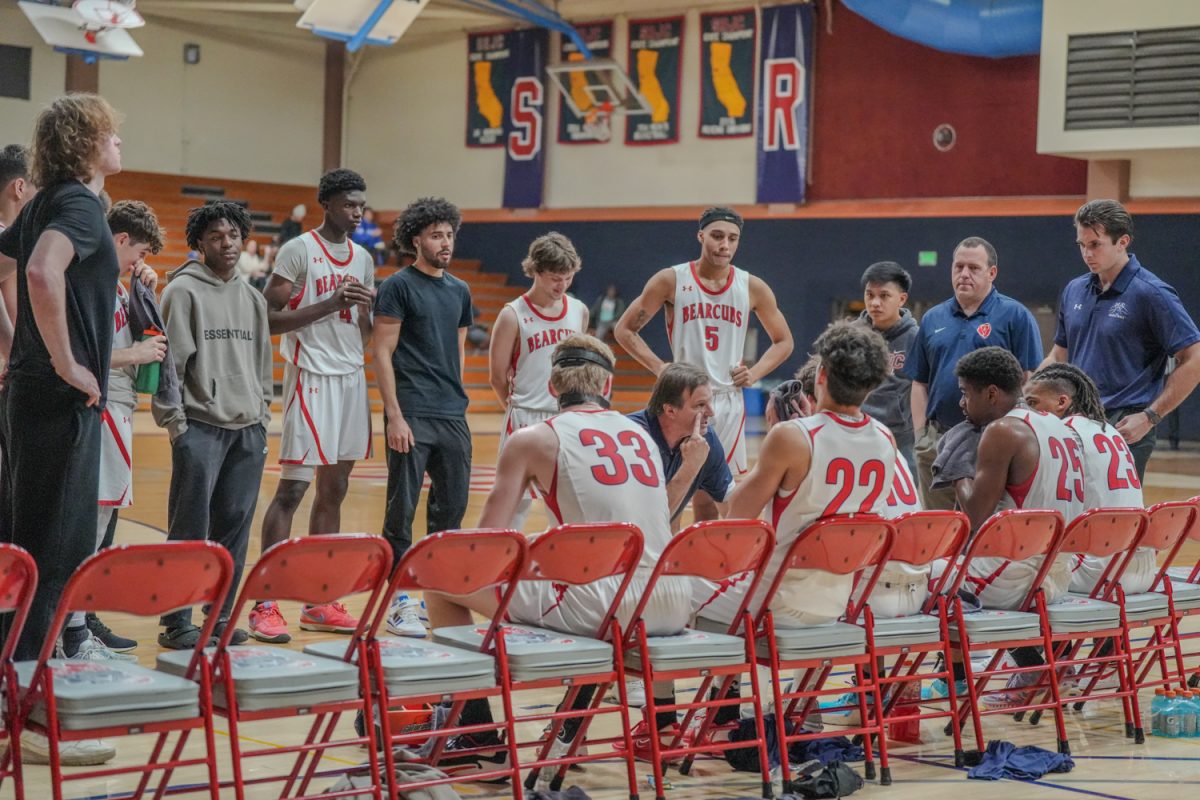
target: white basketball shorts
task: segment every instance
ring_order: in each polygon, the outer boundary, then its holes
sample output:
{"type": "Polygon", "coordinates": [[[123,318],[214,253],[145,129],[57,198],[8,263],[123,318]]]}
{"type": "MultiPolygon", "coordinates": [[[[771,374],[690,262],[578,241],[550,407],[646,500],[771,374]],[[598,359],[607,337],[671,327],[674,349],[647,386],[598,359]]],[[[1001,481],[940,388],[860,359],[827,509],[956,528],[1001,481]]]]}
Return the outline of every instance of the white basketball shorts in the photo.
{"type": "Polygon", "coordinates": [[[365,373],[360,370],[350,374],[330,376],[312,373],[289,363],[284,369],[283,430],[281,439],[279,462],[284,466],[284,478],[311,480],[311,470],[289,469],[295,467],[312,467],[370,458],[372,451],[371,418],[365,373]]]}
{"type": "Polygon", "coordinates": [[[102,413],[101,424],[101,450],[98,501],[99,505],[122,509],[131,505],[133,489],[132,478],[132,423],[133,407],[120,405],[110,401],[102,413]]]}
{"type": "Polygon", "coordinates": [[[745,410],[742,388],[714,391],[713,402],[714,416],[710,422],[725,452],[727,463],[734,478],[738,478],[747,472],[747,453],[745,439],[745,410]]]}

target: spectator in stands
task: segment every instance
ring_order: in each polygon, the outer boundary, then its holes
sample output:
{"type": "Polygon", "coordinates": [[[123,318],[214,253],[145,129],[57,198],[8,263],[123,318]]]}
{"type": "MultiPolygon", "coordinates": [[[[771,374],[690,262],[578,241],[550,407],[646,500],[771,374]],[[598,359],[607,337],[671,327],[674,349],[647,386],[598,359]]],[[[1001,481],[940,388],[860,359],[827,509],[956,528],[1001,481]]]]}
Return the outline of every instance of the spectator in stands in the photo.
{"type": "Polygon", "coordinates": [[[617,321],[623,313],[626,307],[626,303],[619,293],[618,288],[615,283],[609,283],[604,293],[595,300],[589,312],[589,318],[595,322],[593,332],[595,336],[603,341],[609,338],[617,321]]]}
{"type": "MultiPolygon", "coordinates": [[[[23,207],[33,196],[36,190],[29,178],[29,153],[22,145],[12,144],[0,149],[0,232],[12,224],[23,207]]],[[[16,281],[8,280],[0,284],[0,288],[10,320],[16,320],[16,281]]]]}
{"type": "Polygon", "coordinates": [[[372,254],[374,262],[377,266],[384,264],[387,259],[387,247],[383,240],[381,229],[375,221],[375,211],[368,206],[364,211],[362,219],[357,228],[351,235],[352,240],[372,254]]]}
{"type": "Polygon", "coordinates": [[[277,244],[281,246],[290,240],[300,235],[303,229],[303,223],[307,214],[307,210],[305,204],[299,204],[293,208],[291,216],[281,223],[277,239],[277,244]]]}
{"type": "Polygon", "coordinates": [[[237,263],[237,272],[260,291],[265,285],[268,272],[265,258],[260,254],[258,243],[255,239],[247,239],[243,250],[237,263]]]}
{"type": "Polygon", "coordinates": [[[1075,216],[1076,239],[1088,272],[1070,281],[1061,293],[1054,345],[1045,363],[1064,360],[1083,369],[1097,384],[1109,423],[1115,425],[1131,448],[1139,477],[1144,478],[1147,463],[1154,448],[1157,424],[1189,396],[1200,381],[1200,332],[1174,288],[1143,267],[1130,250],[1134,223],[1128,211],[1115,200],[1093,200],[1080,207],[1075,216]],[[1164,377],[1168,359],[1173,355],[1177,365],[1168,377],[1164,377]]]}

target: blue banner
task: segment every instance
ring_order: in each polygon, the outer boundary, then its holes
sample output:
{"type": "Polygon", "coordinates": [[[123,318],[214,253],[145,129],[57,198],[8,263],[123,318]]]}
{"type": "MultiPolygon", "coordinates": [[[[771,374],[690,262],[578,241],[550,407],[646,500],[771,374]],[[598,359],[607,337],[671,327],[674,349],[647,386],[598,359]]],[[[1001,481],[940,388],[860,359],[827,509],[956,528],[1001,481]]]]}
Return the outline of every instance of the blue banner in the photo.
{"type": "Polygon", "coordinates": [[[757,142],[757,203],[803,203],[805,198],[807,157],[809,73],[812,65],[813,15],[811,4],[766,7],[762,9],[760,60],[760,96],[757,142]]]}
{"type": "Polygon", "coordinates": [[[504,208],[537,208],[541,206],[543,193],[546,93],[546,87],[543,74],[547,59],[548,32],[545,28],[517,30],[511,35],[512,47],[511,73],[513,78],[504,130],[506,150],[506,159],[503,204],[504,208]]]}

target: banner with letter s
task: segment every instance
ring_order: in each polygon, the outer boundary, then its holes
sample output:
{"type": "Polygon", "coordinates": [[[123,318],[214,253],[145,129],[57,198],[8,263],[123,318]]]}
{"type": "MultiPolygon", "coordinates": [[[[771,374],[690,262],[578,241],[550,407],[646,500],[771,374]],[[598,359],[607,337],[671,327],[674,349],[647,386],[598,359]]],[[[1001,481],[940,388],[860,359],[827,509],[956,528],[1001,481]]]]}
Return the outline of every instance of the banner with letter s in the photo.
{"type": "Polygon", "coordinates": [[[466,146],[471,147],[498,147],[503,144],[504,122],[512,81],[511,68],[513,31],[492,31],[492,32],[468,34],[468,85],[466,146]]]}
{"type": "Polygon", "coordinates": [[[699,136],[709,138],[728,138],[750,136],[753,131],[753,113],[756,36],[756,11],[751,8],[744,10],[702,14],[700,19],[701,39],[701,84],[699,136]]]}
{"type": "Polygon", "coordinates": [[[629,58],[628,71],[639,92],[649,103],[651,110],[649,115],[627,115],[625,143],[629,145],[664,144],[677,142],[679,138],[679,106],[682,60],[681,56],[684,16],[658,19],[630,20],[628,25],[629,45],[629,58]]]}
{"type": "Polygon", "coordinates": [[[508,208],[537,208],[541,206],[543,193],[546,92],[544,73],[549,43],[549,32],[542,28],[517,30],[512,33],[512,82],[504,131],[506,155],[503,207],[508,208]]]}
{"type": "Polygon", "coordinates": [[[760,61],[760,96],[757,141],[757,203],[801,203],[805,200],[807,156],[809,75],[812,65],[813,33],[813,12],[810,4],[802,4],[766,7],[762,11],[762,43],[760,61]]]}
{"type": "MultiPolygon", "coordinates": [[[[589,126],[585,124],[585,119],[575,115],[568,106],[564,98],[560,96],[557,141],[563,144],[591,144],[605,141],[589,126]]],[[[613,21],[605,21],[580,23],[574,26],[594,58],[606,59],[611,58],[613,38],[613,21]]],[[[583,73],[570,73],[568,77],[574,102],[585,113],[595,110],[592,101],[585,88],[583,73]]],[[[583,55],[570,37],[561,36],[560,58],[562,62],[583,61],[583,55]]]]}

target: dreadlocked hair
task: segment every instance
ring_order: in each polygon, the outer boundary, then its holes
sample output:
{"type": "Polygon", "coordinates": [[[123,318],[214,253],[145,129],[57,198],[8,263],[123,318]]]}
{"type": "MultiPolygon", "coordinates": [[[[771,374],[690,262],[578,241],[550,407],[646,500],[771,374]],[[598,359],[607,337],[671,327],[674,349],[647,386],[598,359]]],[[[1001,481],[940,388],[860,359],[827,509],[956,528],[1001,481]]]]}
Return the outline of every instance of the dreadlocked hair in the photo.
{"type": "Polygon", "coordinates": [[[1087,417],[1103,425],[1107,422],[1103,403],[1097,386],[1087,373],[1075,365],[1063,362],[1056,362],[1045,366],[1037,371],[1031,376],[1030,381],[1038,383],[1048,383],[1054,391],[1071,397],[1071,412],[1087,417]]]}

